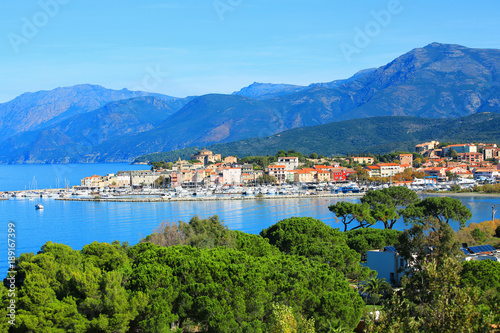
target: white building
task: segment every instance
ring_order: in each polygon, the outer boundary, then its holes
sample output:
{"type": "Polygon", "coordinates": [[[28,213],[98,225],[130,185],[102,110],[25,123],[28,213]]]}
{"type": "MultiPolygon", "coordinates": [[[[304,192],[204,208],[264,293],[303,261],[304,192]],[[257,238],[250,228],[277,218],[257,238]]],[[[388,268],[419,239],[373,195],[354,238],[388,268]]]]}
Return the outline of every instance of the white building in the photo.
{"type": "Polygon", "coordinates": [[[227,167],[222,170],[223,178],[223,182],[224,184],[233,185],[241,184],[242,182],[242,169],[240,168],[227,167]]]}
{"type": "Polygon", "coordinates": [[[380,176],[383,177],[389,177],[397,174],[403,171],[400,165],[396,163],[379,163],[375,165],[379,167],[380,167],[380,176]]]}
{"type": "Polygon", "coordinates": [[[285,166],[285,170],[293,170],[297,168],[299,164],[299,160],[298,157],[278,157],[278,164],[283,165],[285,166]]]}
{"type": "Polygon", "coordinates": [[[284,165],[271,165],[268,167],[268,171],[269,175],[275,177],[278,183],[281,183],[279,184],[286,182],[286,173],[285,175],[286,170],[286,166],[284,165]]]}

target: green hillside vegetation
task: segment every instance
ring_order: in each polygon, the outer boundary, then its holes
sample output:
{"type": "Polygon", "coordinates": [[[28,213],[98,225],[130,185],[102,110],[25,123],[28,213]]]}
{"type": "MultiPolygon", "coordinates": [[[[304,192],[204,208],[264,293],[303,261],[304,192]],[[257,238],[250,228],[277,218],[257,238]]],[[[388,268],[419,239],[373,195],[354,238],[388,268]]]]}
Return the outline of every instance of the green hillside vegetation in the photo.
{"type": "MultiPolygon", "coordinates": [[[[260,138],[253,138],[227,143],[211,145],[208,149],[226,156],[234,155],[240,157],[260,155],[262,156],[271,155],[280,150],[295,150],[307,155],[315,153],[327,156],[357,152],[368,152],[374,154],[383,154],[395,151],[413,151],[416,144],[431,140],[447,142],[489,142],[500,143],[500,114],[492,113],[480,113],[469,116],[451,119],[431,119],[412,117],[377,117],[336,122],[310,127],[304,127],[290,130],[271,136],[260,138]]],[[[180,150],[146,155],[137,158],[136,162],[161,161],[173,161],[177,158],[188,158],[198,148],[188,148],[180,150]]]]}

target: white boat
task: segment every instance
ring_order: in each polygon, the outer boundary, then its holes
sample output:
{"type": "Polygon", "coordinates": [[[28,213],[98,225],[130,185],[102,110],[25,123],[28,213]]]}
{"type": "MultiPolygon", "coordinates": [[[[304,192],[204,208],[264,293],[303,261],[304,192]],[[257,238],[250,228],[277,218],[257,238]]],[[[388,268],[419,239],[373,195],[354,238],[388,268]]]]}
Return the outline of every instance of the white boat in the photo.
{"type": "Polygon", "coordinates": [[[36,204],[38,205],[35,205],[35,209],[39,210],[43,210],[44,208],[44,206],[40,204],[36,204]]]}
{"type": "Polygon", "coordinates": [[[462,178],[457,181],[458,186],[459,185],[477,185],[477,181],[473,179],[463,178],[462,178]]]}

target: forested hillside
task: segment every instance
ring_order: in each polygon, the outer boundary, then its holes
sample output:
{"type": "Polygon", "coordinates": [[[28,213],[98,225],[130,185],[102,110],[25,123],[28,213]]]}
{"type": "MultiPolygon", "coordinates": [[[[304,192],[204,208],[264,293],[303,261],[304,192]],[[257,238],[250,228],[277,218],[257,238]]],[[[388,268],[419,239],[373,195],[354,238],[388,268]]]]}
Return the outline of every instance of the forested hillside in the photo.
{"type": "MultiPolygon", "coordinates": [[[[228,143],[211,145],[206,148],[226,156],[236,155],[240,158],[251,155],[272,155],[281,149],[298,151],[304,154],[316,153],[324,155],[355,153],[361,152],[382,154],[394,151],[413,151],[416,144],[431,140],[437,140],[443,142],[487,142],[500,143],[500,114],[492,113],[481,113],[469,116],[451,119],[431,119],[412,117],[377,117],[336,122],[312,127],[306,127],[290,130],[269,137],[247,139],[228,143]]],[[[188,159],[199,147],[191,147],[186,149],[162,153],[158,153],[142,156],[136,159],[137,162],[156,161],[176,161],[179,157],[188,159]]]]}

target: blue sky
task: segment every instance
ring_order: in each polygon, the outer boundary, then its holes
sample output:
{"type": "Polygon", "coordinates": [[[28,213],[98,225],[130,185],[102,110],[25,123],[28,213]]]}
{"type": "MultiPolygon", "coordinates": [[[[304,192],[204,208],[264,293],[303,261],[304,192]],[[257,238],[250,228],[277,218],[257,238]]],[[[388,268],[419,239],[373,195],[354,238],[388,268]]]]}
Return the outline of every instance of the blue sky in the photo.
{"type": "Polygon", "coordinates": [[[480,48],[500,48],[500,0],[467,1],[387,0],[382,1],[294,0],[181,0],[177,1],[137,0],[85,0],[3,1],[0,19],[0,102],[4,102],[28,91],[45,90],[82,83],[98,84],[113,89],[127,88],[153,91],[180,97],[210,93],[230,93],[255,81],[305,85],[315,82],[325,82],[348,77],[361,69],[381,66],[407,51],[434,42],[451,43],[480,48]]]}

